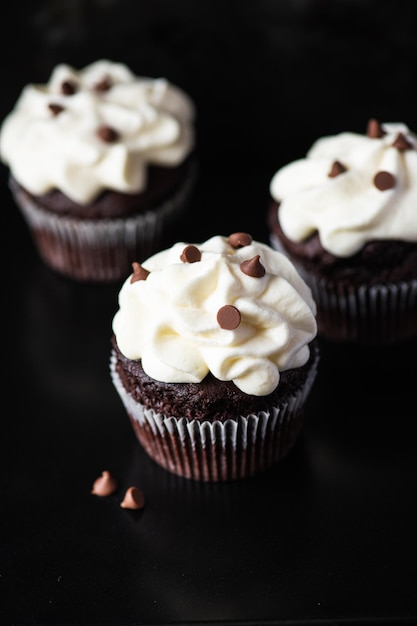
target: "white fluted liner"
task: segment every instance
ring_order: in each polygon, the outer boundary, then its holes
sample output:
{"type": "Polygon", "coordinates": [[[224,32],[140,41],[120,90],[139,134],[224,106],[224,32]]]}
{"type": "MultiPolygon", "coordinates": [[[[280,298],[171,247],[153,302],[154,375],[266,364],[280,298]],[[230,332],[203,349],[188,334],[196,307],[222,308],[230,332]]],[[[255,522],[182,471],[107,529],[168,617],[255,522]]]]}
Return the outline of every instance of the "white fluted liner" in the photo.
{"type": "MultiPolygon", "coordinates": [[[[417,279],[406,282],[374,284],[370,286],[364,285],[357,287],[330,282],[305,271],[301,264],[295,264],[298,271],[310,287],[317,306],[317,320],[319,333],[330,339],[354,341],[369,344],[388,344],[412,338],[417,335],[417,279]]],[[[276,235],[271,234],[270,240],[272,247],[286,254],[276,235]]]]}
{"type": "Polygon", "coordinates": [[[138,440],[151,458],[167,470],[184,477],[205,481],[222,481],[239,479],[256,474],[269,468],[287,455],[295,443],[301,429],[304,417],[303,408],[317,373],[318,357],[316,359],[303,386],[298,393],[269,412],[240,416],[236,420],[216,421],[212,422],[206,421],[191,420],[185,417],[178,418],[166,416],[146,408],[135,400],[125,389],[116,370],[116,357],[113,350],[110,361],[110,372],[112,380],[130,419],[138,440]]]}
{"type": "Polygon", "coordinates": [[[18,188],[11,186],[12,193],[29,227],[39,255],[50,268],[68,277],[84,282],[110,282],[125,278],[131,273],[133,260],[142,261],[158,250],[163,234],[167,232],[174,219],[181,217],[187,206],[188,201],[195,182],[196,167],[192,171],[182,186],[173,197],[151,211],[124,218],[86,220],[59,215],[39,208],[18,188]]]}

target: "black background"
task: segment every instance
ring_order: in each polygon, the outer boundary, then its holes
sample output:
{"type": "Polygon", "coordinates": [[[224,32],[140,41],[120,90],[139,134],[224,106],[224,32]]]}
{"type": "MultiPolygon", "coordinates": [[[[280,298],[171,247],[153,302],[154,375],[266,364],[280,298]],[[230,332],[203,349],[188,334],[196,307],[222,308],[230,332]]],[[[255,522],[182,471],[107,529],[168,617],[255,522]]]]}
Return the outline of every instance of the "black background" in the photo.
{"type": "MultiPolygon", "coordinates": [[[[317,381],[307,406],[305,428],[299,443],[285,462],[255,478],[224,484],[194,483],[167,473],[147,458],[137,442],[111,381],[108,368],[110,332],[120,285],[94,286],[76,284],[51,272],[38,258],[25,224],[9,195],[6,167],[0,167],[3,276],[3,403],[0,432],[0,624],[7,624],[301,624],[417,624],[416,449],[414,426],[417,415],[416,341],[389,348],[340,346],[321,341],[322,356],[317,381]],[[119,490],[106,500],[90,495],[91,485],[105,468],[119,480],[119,490]],[[128,485],[137,484],[145,492],[146,508],[139,512],[125,511],[118,506],[128,485]]],[[[364,132],[369,118],[405,123],[416,131],[417,32],[413,0],[392,1],[362,0],[273,0],[67,1],[2,3],[1,83],[0,112],[2,118],[9,112],[26,82],[46,82],[55,64],[65,62],[80,68],[102,57],[125,63],[142,76],[164,76],[187,91],[196,103],[200,173],[190,212],[177,238],[196,243],[214,235],[246,230],[265,242],[269,181],[278,167],[303,155],[317,137],[344,131],[364,132]]]]}

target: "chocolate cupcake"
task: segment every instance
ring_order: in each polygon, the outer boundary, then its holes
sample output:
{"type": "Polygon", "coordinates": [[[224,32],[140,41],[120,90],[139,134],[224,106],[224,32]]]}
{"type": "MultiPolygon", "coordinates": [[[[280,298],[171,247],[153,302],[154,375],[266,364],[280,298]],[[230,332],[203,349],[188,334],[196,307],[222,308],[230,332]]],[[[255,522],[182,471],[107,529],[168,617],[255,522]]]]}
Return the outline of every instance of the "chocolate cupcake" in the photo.
{"type": "Polygon", "coordinates": [[[195,109],[191,99],[180,89],[163,78],[155,79],[136,76],[123,64],[102,59],[79,71],[63,63],[56,67],[46,85],[29,84],[24,88],[14,108],[3,122],[0,134],[0,157],[10,171],[10,189],[25,218],[40,256],[50,268],[70,278],[80,281],[101,283],[123,279],[130,270],[132,261],[144,259],[165,245],[171,235],[173,226],[182,218],[194,186],[196,173],[195,132],[194,125],[195,109]]]}
{"type": "Polygon", "coordinates": [[[204,481],[224,481],[245,478],[265,470],[286,457],[294,446],[302,429],[306,402],[315,379],[319,358],[316,336],[315,304],[310,290],[287,258],[264,243],[255,242],[248,233],[234,233],[229,237],[215,236],[200,244],[177,243],[140,263],[133,263],[133,273],[126,279],[119,293],[119,308],[114,317],[110,365],[112,380],[130,419],[138,440],[151,458],[166,470],[183,477],[204,481]]]}
{"type": "Polygon", "coordinates": [[[317,307],[318,335],[330,340],[366,344],[394,344],[417,336],[417,136],[403,123],[381,123],[371,118],[364,135],[347,132],[317,140],[304,158],[285,165],[275,173],[270,184],[272,200],[267,216],[271,245],[290,258],[311,288],[317,307]]]}

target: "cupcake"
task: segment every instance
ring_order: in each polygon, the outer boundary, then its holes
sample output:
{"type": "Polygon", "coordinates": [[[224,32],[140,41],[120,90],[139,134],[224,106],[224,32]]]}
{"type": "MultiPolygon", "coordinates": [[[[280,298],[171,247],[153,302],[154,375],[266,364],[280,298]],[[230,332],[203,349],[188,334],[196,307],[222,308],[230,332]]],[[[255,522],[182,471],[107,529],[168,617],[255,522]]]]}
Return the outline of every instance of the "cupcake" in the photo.
{"type": "Polygon", "coordinates": [[[78,281],[102,283],[123,280],[130,271],[132,262],[143,259],[165,246],[165,237],[184,214],[196,177],[195,140],[195,106],[187,94],[163,78],[136,77],[126,65],[100,59],[81,70],[62,63],[54,69],[47,85],[31,84],[24,88],[13,109],[3,121],[0,131],[0,158],[8,169],[11,192],[27,223],[40,256],[49,267],[61,274],[78,281]]]}
{"type": "Polygon", "coordinates": [[[285,165],[275,173],[270,182],[271,203],[267,218],[271,245],[288,256],[311,288],[317,307],[318,335],[331,341],[381,345],[397,344],[417,336],[417,137],[404,123],[381,123],[371,118],[364,134],[347,132],[318,139],[303,158],[285,165]]]}
{"type": "Polygon", "coordinates": [[[306,403],[317,373],[319,353],[316,337],[315,304],[309,288],[286,257],[266,244],[254,241],[249,233],[235,233],[227,237],[215,236],[200,244],[178,242],[141,263],[134,261],[131,273],[121,287],[118,300],[119,307],[112,321],[110,369],[112,380],[140,443],[146,452],[157,464],[176,475],[199,481],[213,482],[240,479],[260,473],[286,457],[293,448],[302,429],[306,403]]]}

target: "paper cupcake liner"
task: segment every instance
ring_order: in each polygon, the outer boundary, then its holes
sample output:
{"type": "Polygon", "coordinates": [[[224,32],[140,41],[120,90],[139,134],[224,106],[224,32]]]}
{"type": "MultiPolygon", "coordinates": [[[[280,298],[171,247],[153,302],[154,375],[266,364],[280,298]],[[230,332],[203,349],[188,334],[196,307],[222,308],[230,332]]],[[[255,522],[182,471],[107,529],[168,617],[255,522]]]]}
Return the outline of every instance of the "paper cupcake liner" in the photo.
{"type": "MultiPolygon", "coordinates": [[[[406,340],[417,336],[417,280],[369,285],[362,285],[358,287],[346,284],[331,282],[307,272],[299,263],[294,265],[310,287],[317,306],[317,321],[319,334],[331,340],[344,341],[351,341],[363,344],[391,344],[406,340]]],[[[280,252],[286,254],[277,237],[271,236],[271,245],[280,252]]]]}
{"type": "Polygon", "coordinates": [[[266,470],[286,457],[295,444],[301,430],[304,418],[304,405],[317,373],[318,357],[314,362],[302,388],[285,402],[267,412],[263,411],[247,416],[238,416],[236,420],[216,421],[211,422],[166,416],[146,408],[135,400],[125,389],[116,370],[116,357],[113,351],[110,362],[110,371],[112,380],[128,415],[138,440],[146,452],[157,464],[174,474],[199,481],[212,482],[235,480],[251,476],[266,470]]]}
{"type": "Polygon", "coordinates": [[[12,187],[14,197],[30,229],[36,247],[45,264],[57,272],[75,280],[87,282],[111,282],[126,278],[132,270],[132,261],[141,261],[158,251],[163,238],[174,221],[180,218],[185,210],[194,184],[196,172],[193,171],[176,194],[153,210],[125,218],[86,220],[57,215],[41,209],[12,187]]]}
{"type": "Polygon", "coordinates": [[[395,284],[391,283],[368,286],[364,285],[357,288],[347,285],[337,285],[331,284],[310,275],[306,280],[310,285],[318,309],[317,320],[319,333],[331,339],[355,341],[360,343],[375,344],[385,344],[396,343],[417,336],[417,280],[395,284]]]}

